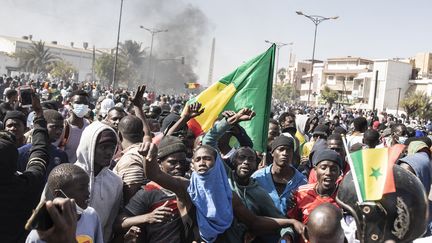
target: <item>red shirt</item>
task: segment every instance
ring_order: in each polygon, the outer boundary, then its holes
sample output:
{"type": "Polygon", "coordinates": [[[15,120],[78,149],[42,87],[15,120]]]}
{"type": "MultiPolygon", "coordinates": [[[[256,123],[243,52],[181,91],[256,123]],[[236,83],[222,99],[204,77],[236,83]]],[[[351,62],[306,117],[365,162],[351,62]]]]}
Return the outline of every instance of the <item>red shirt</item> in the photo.
{"type": "Polygon", "coordinates": [[[318,206],[323,203],[331,203],[338,207],[339,207],[335,200],[337,190],[329,197],[323,197],[316,192],[315,188],[317,184],[316,183],[312,184],[307,184],[299,187],[297,191],[293,195],[295,204],[294,208],[290,209],[287,214],[289,218],[293,218],[298,220],[305,224],[308,222],[308,218],[311,212],[318,206]]]}

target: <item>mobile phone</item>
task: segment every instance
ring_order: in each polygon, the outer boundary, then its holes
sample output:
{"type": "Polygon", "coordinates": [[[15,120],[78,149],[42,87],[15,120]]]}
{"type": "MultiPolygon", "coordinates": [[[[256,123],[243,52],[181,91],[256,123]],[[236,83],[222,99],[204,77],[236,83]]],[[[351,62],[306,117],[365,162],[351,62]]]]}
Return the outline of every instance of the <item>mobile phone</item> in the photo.
{"type": "Polygon", "coordinates": [[[31,94],[32,96],[32,90],[29,88],[22,88],[24,89],[20,89],[20,93],[21,101],[22,106],[25,107],[25,106],[30,107],[32,103],[32,99],[31,94]]]}
{"type": "Polygon", "coordinates": [[[25,229],[29,231],[33,229],[44,231],[45,231],[52,227],[53,226],[53,222],[46,208],[46,203],[47,202],[43,201],[38,204],[38,205],[31,216],[28,220],[25,226],[25,229]]]}

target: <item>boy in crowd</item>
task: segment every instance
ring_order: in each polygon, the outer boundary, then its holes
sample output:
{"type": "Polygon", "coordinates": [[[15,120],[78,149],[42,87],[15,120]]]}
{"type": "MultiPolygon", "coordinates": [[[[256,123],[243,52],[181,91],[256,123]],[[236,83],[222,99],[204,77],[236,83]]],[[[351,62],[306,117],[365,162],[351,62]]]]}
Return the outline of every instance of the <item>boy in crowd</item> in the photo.
{"type": "MultiPolygon", "coordinates": [[[[47,126],[49,141],[50,142],[48,150],[50,162],[47,168],[46,177],[47,178],[52,169],[56,166],[62,163],[68,163],[67,154],[53,145],[60,137],[62,133],[63,129],[64,120],[60,113],[54,110],[46,110],[43,112],[45,118],[47,122],[47,126]]],[[[26,169],[32,146],[32,144],[26,144],[18,149],[19,156],[18,161],[18,171],[22,172],[26,169]]]]}
{"type": "MultiPolygon", "coordinates": [[[[78,220],[76,230],[76,240],[79,242],[86,242],[103,243],[103,237],[98,215],[94,209],[88,206],[90,194],[88,187],[89,177],[84,170],[77,166],[72,164],[62,164],[53,169],[48,178],[47,185],[47,189],[54,198],[49,198],[52,200],[57,197],[74,199],[77,207],[78,220]]],[[[40,238],[38,233],[36,230],[32,230],[28,236],[26,242],[32,243],[35,242],[43,242],[40,238]]]]}
{"type": "Polygon", "coordinates": [[[90,178],[89,186],[90,188],[90,206],[94,208],[99,215],[103,231],[105,243],[111,239],[112,227],[120,206],[122,199],[122,194],[123,184],[121,178],[117,176],[114,172],[109,169],[109,166],[116,150],[118,140],[115,131],[109,126],[97,121],[89,125],[82,134],[82,138],[77,149],[77,161],[75,164],[84,169],[90,178]]]}

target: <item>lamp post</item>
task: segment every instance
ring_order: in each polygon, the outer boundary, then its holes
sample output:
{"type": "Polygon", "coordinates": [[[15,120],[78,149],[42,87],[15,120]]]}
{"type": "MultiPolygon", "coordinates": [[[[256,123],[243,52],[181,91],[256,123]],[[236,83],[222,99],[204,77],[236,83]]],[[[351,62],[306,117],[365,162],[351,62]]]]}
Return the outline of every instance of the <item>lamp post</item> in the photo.
{"type": "MultiPolygon", "coordinates": [[[[158,33],[164,32],[168,32],[168,29],[162,29],[164,30],[152,28],[148,28],[141,25],[140,28],[145,30],[149,32],[151,35],[150,55],[149,58],[149,66],[147,74],[147,80],[148,78],[149,80],[152,67],[152,53],[153,47],[154,35],[158,33]]],[[[151,81],[148,83],[152,83],[151,81]]]]}
{"type": "Polygon", "coordinates": [[[317,28],[320,23],[326,20],[334,20],[340,18],[337,16],[329,17],[325,17],[317,15],[307,15],[300,11],[296,11],[297,14],[300,15],[304,16],[309,19],[314,23],[315,27],[314,35],[313,48],[311,64],[311,73],[309,85],[308,99],[307,103],[309,106],[310,100],[311,91],[311,87],[313,80],[313,69],[315,52],[316,40],[317,32],[317,28]]]}
{"type": "Polygon", "coordinates": [[[275,70],[274,81],[277,81],[278,63],[279,63],[279,54],[280,48],[289,45],[293,45],[294,43],[292,42],[288,43],[276,42],[272,42],[268,40],[265,40],[265,42],[271,44],[275,44],[276,46],[276,59],[275,70]]]}
{"type": "Polygon", "coordinates": [[[123,5],[123,0],[121,0],[120,10],[119,17],[118,27],[117,36],[116,49],[114,63],[113,76],[112,85],[113,89],[115,89],[117,70],[118,52],[119,46],[119,42],[121,26],[122,11],[123,5]]]}

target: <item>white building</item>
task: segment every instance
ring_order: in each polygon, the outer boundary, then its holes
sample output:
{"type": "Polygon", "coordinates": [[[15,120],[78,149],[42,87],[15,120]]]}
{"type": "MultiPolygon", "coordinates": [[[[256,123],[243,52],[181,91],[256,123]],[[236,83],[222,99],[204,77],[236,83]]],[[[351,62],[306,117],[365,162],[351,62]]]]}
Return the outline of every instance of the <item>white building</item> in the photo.
{"type": "MultiPolygon", "coordinates": [[[[375,108],[379,111],[385,111],[395,114],[398,108],[398,104],[405,96],[405,94],[410,85],[409,80],[411,76],[413,67],[410,63],[387,59],[381,59],[379,60],[374,60],[373,69],[372,73],[359,74],[357,78],[354,79],[353,94],[356,98],[358,102],[355,106],[367,109],[372,109],[375,95],[375,79],[376,71],[378,71],[378,82],[376,91],[375,108]]],[[[399,106],[399,112],[401,109],[399,106]]]]}
{"type": "Polygon", "coordinates": [[[9,54],[5,52],[0,52],[0,75],[7,74],[7,75],[11,75],[11,72],[16,71],[18,66],[18,60],[9,54]]]}
{"type": "MultiPolygon", "coordinates": [[[[78,71],[78,80],[80,81],[89,80],[91,77],[92,69],[93,53],[92,49],[88,49],[88,43],[83,42],[83,48],[74,46],[74,43],[70,43],[70,46],[61,45],[54,41],[50,43],[45,42],[45,46],[49,49],[50,53],[57,56],[61,58],[65,61],[73,65],[78,71]]],[[[20,38],[12,37],[0,36],[0,52],[4,52],[10,55],[23,51],[27,50],[31,46],[33,42],[30,38],[26,37],[20,38]]],[[[95,59],[100,56],[100,52],[97,50],[95,59]]],[[[18,67],[18,63],[16,63],[15,69],[18,67]]],[[[0,63],[0,67],[4,65],[3,63],[0,63]]]]}
{"type": "Polygon", "coordinates": [[[361,73],[366,73],[372,71],[373,61],[364,58],[347,56],[348,57],[332,58],[328,58],[323,72],[323,86],[325,85],[329,87],[329,88],[338,92],[341,101],[348,102],[353,100],[353,95],[354,79],[361,73]]]}

